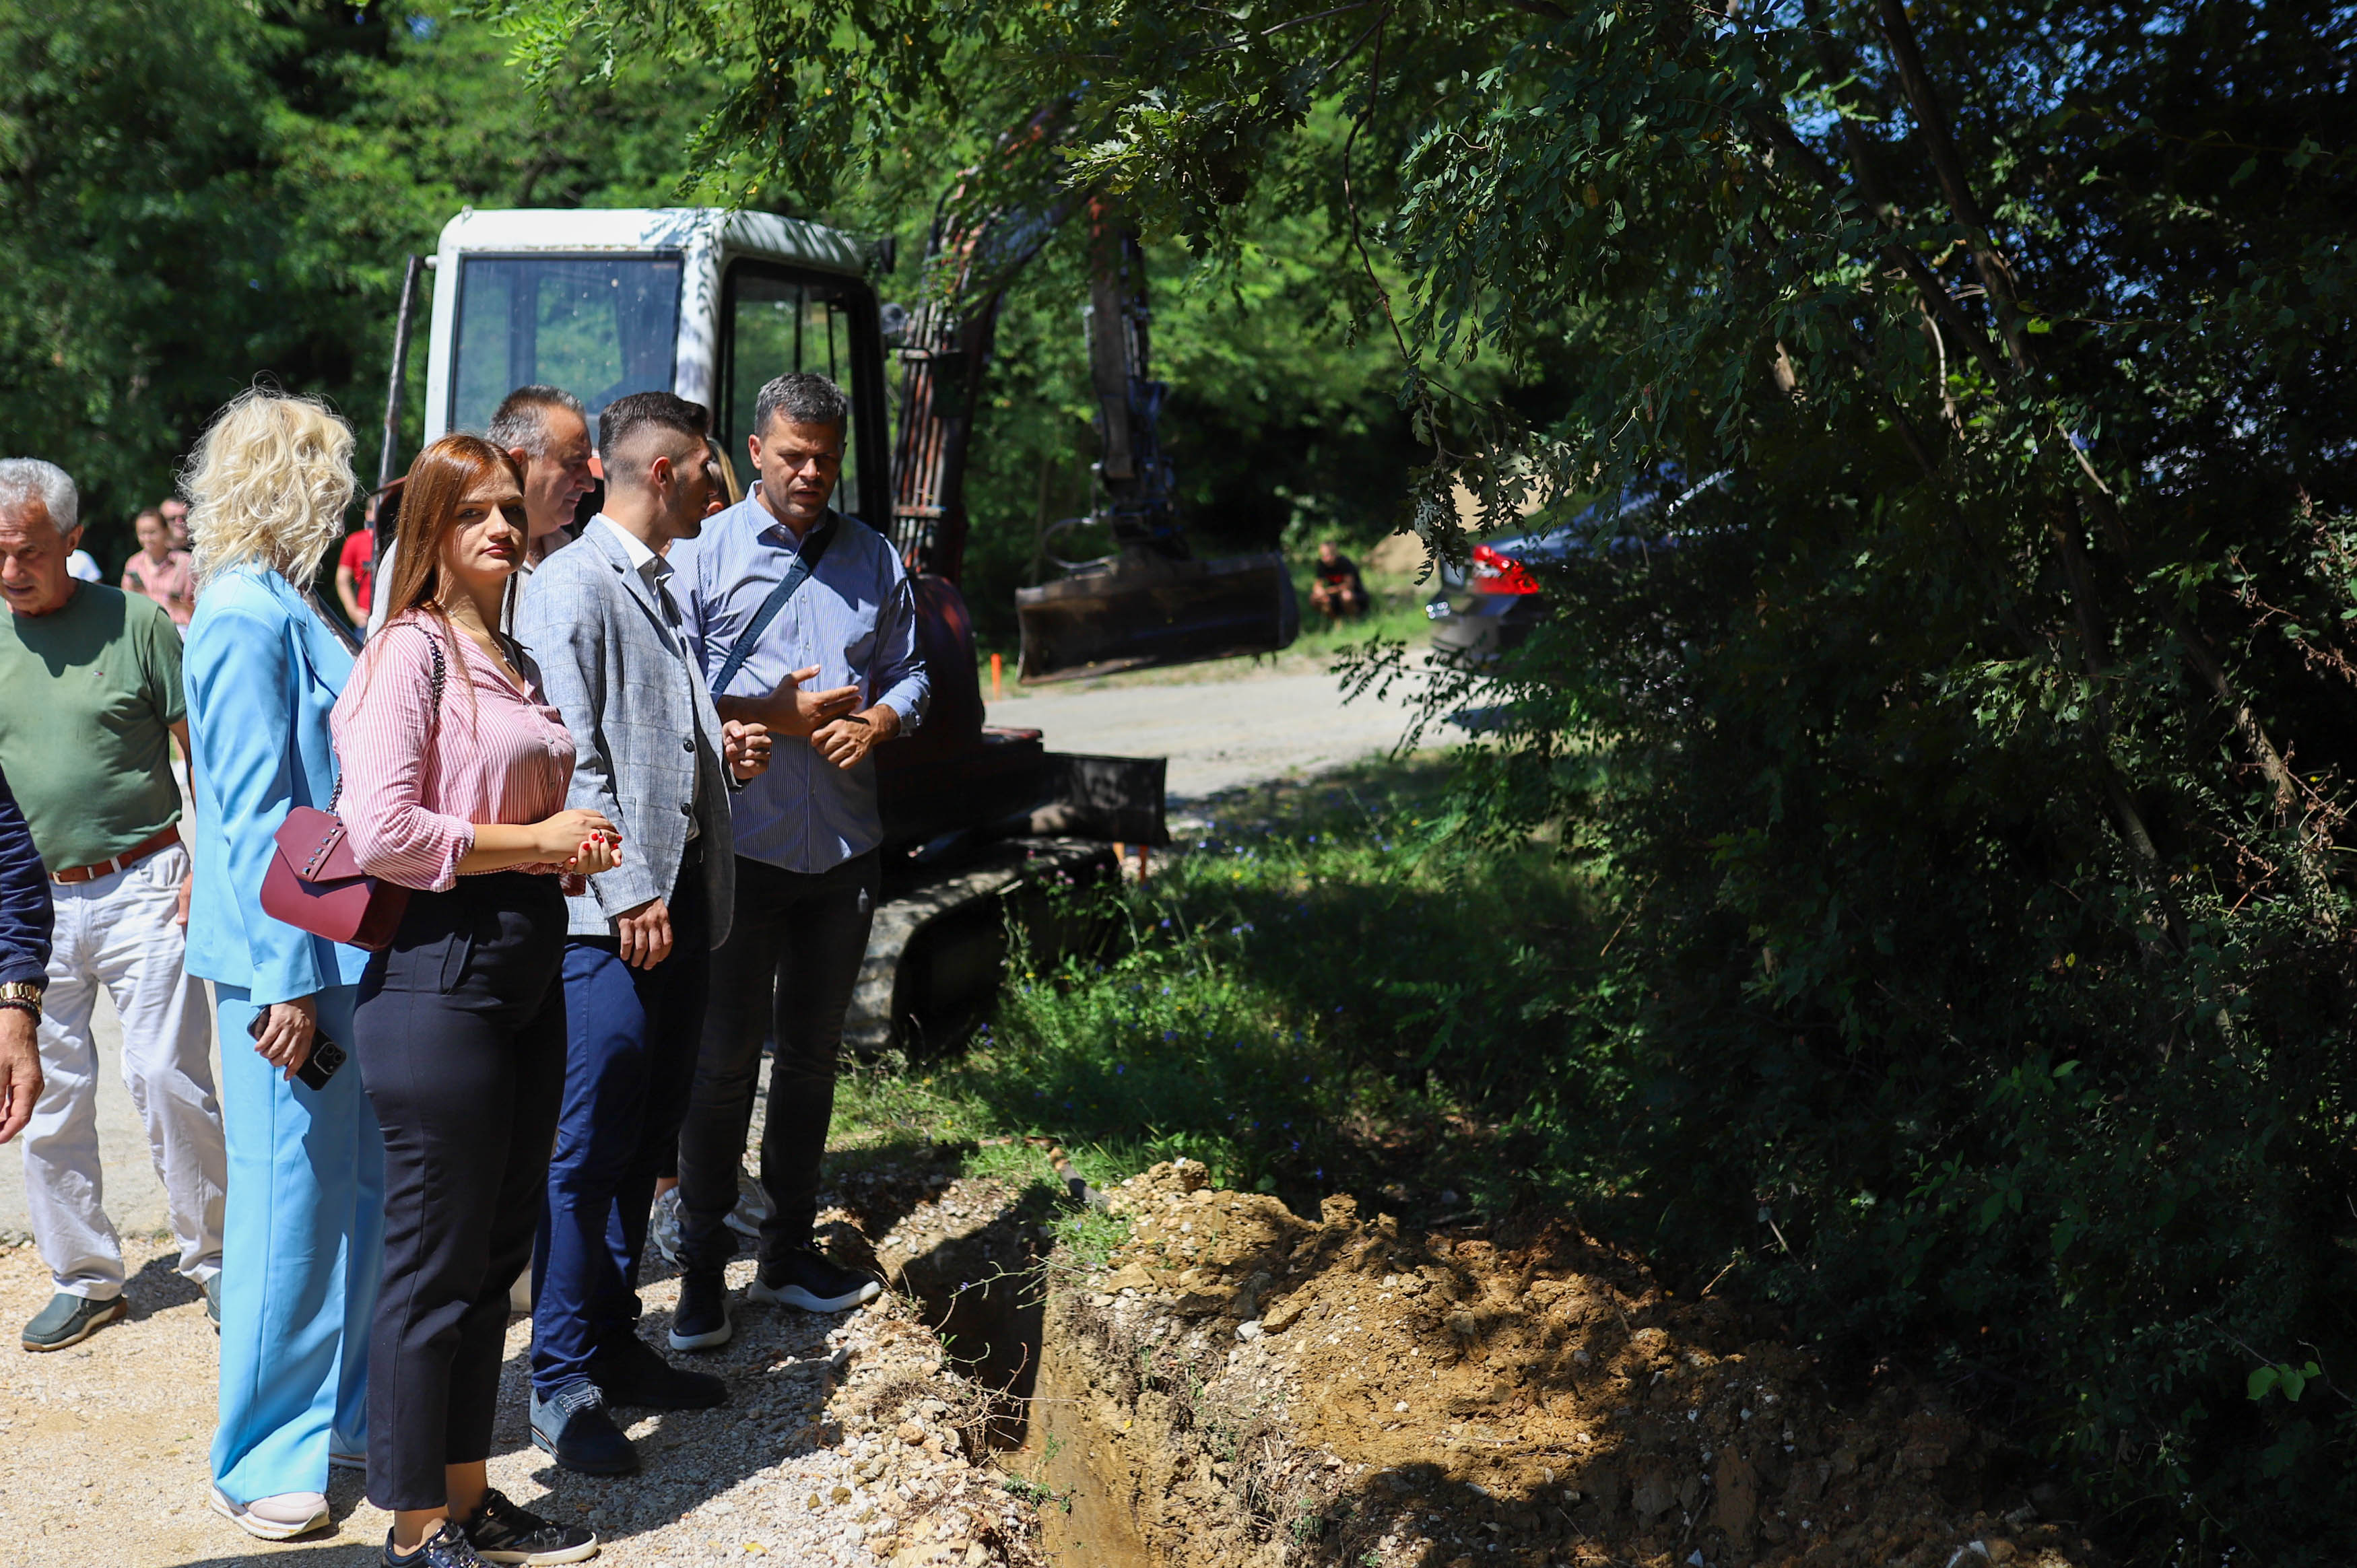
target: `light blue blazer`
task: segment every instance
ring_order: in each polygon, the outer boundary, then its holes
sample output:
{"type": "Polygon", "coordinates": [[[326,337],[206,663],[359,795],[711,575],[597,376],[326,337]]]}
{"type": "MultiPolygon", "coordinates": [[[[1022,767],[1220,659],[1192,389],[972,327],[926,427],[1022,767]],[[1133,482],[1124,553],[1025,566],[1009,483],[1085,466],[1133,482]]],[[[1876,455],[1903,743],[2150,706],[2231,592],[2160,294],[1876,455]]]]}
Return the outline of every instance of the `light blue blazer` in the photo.
{"type": "Polygon", "coordinates": [[[354,665],[342,641],[280,575],[237,566],[206,583],[186,638],[183,660],[196,804],[194,881],[187,943],[187,969],[195,975],[246,989],[257,1007],[360,982],[368,954],[319,938],[264,915],[259,896],[274,849],[273,836],[294,806],[328,807],[337,769],[329,726],[329,714],[354,665]]]}

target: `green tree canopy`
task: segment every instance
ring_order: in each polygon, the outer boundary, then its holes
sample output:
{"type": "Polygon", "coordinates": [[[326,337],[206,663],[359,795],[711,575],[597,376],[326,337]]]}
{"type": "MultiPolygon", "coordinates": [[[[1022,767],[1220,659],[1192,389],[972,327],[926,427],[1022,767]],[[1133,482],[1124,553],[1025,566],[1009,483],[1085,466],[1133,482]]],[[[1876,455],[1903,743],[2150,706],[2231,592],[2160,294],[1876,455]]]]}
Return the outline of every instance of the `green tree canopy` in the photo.
{"type": "Polygon", "coordinates": [[[993,172],[989,139],[1040,105],[1069,105],[1068,179],[1120,197],[1156,236],[1249,272],[1249,216],[1271,201],[1321,220],[1337,258],[1326,295],[1394,350],[1426,462],[1414,486],[1415,526],[1444,553],[1460,548],[1449,486],[1464,479],[1496,516],[1534,500],[1585,541],[1549,583],[1569,607],[1518,657],[1443,693],[1512,700],[1504,746],[1469,761],[1468,822],[1507,830],[1563,819],[1624,899],[1628,1001],[1606,1031],[1633,1085],[1625,1107],[1550,1101],[1546,1062],[1523,1063],[1522,1126],[1563,1148],[1618,1114],[1663,1244],[1788,1305],[1807,1334],[1908,1346],[2022,1414],[2151,1547],[2320,1553],[2357,1519],[2350,1399],[2260,1387],[2262,1366],[2357,1367],[2348,1078],[2352,568],[2351,12],[2319,1],[1792,0],[1717,8],[1652,0],[833,5],[821,0],[511,0],[501,15],[539,81],[565,81],[576,56],[728,63],[733,75],[696,145],[721,187],[824,203],[925,141],[993,172]],[[1469,378],[1477,366],[1570,390],[1568,412],[1523,408],[1469,378]]]}

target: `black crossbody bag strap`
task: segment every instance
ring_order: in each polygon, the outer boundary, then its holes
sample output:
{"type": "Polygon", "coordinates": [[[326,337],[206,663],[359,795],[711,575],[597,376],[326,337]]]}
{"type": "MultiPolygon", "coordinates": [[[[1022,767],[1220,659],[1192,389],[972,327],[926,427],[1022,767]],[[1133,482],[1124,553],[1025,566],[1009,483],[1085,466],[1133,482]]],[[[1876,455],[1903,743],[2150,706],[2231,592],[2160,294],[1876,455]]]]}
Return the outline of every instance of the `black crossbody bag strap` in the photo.
{"type": "Polygon", "coordinates": [[[709,689],[715,699],[724,694],[770,623],[814,573],[838,530],[838,520],[831,515],[802,546],[735,643],[709,689]]]}

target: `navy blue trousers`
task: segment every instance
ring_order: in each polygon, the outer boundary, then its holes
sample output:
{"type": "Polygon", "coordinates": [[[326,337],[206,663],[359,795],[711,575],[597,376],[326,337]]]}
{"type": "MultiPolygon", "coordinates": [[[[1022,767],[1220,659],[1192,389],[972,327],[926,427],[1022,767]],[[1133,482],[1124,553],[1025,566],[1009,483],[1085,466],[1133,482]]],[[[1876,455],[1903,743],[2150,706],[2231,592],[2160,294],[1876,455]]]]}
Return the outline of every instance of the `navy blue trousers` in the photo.
{"type": "Polygon", "coordinates": [[[640,1305],[634,1287],[647,1237],[654,1182],[675,1145],[689,1101],[704,1027],[710,961],[709,926],[700,862],[692,849],[669,903],[674,941],[669,956],[649,970],[625,964],[614,938],[568,937],[562,968],[567,1036],[564,1096],[534,1267],[533,1385],[544,1397],[591,1373],[597,1351],[634,1333],[640,1305]]]}
{"type": "Polygon", "coordinates": [[[444,1467],[490,1457],[511,1287],[531,1256],[564,1073],[565,1018],[557,983],[566,909],[555,876],[506,872],[460,877],[447,893],[414,892],[392,946],[371,955],[360,988],[353,1029],[354,1057],[384,1141],[384,1260],[369,1352],[367,1485],[369,1499],[385,1511],[435,1509],[447,1501],[444,1467]]]}

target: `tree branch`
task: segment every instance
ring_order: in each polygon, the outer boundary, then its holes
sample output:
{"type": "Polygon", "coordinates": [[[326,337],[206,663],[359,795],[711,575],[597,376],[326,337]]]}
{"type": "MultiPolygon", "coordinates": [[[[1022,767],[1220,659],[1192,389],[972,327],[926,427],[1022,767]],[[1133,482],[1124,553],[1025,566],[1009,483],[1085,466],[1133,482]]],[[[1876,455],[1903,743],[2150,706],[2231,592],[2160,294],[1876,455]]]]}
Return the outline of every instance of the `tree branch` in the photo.
{"type": "Polygon", "coordinates": [[[1975,265],[1995,311],[2001,334],[2015,365],[2027,369],[2029,360],[2022,329],[2016,283],[2007,263],[1995,245],[1986,216],[1975,197],[1943,108],[1932,88],[1902,0],[1878,0],[1878,17],[1909,100],[1921,125],[1934,170],[1953,214],[1970,237],[1975,265]]]}
{"type": "MultiPolygon", "coordinates": [[[[1954,299],[1918,253],[1895,233],[1889,233],[1878,248],[1886,258],[1903,272],[1964,348],[1970,350],[1996,382],[2009,380],[2009,367],[1984,329],[1963,313],[1954,299]]],[[[1774,147],[1798,162],[1812,179],[1838,204],[1851,193],[1837,173],[1806,144],[1781,116],[1756,109],[1747,111],[1747,120],[1774,147]]],[[[1887,231],[1892,227],[1895,215],[1887,211],[1879,216],[1887,231]]]]}

